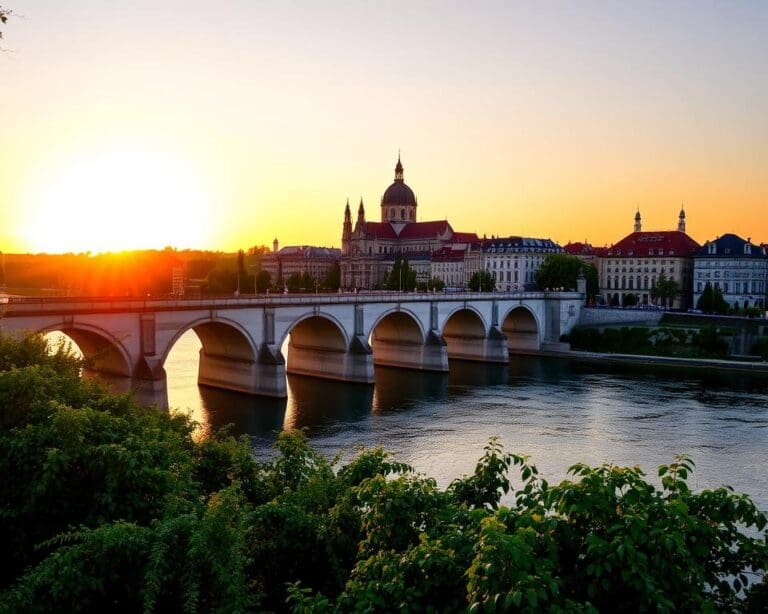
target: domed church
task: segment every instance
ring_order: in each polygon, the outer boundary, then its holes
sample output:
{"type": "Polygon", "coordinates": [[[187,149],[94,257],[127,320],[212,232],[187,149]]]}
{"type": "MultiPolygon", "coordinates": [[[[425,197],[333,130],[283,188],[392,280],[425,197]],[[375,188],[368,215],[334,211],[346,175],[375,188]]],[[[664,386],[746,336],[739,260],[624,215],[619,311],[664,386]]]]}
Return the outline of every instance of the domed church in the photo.
{"type": "Polygon", "coordinates": [[[356,221],[353,228],[350,206],[348,200],[345,208],[342,237],[341,273],[343,286],[372,289],[379,287],[385,274],[393,265],[397,258],[407,259],[410,266],[416,270],[418,282],[425,282],[429,279],[432,253],[448,245],[460,243],[479,243],[477,234],[455,232],[447,220],[433,221],[418,221],[418,205],[415,193],[404,181],[404,168],[398,154],[394,181],[384,192],[380,203],[381,222],[366,221],[365,207],[362,198],[358,207],[356,221]]]}

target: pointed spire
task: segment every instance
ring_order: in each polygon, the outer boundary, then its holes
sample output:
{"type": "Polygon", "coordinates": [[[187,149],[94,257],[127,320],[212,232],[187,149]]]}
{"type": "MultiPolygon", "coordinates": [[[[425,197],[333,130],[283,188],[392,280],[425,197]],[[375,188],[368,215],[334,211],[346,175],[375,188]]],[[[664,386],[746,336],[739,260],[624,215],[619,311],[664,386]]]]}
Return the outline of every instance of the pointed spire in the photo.
{"type": "Polygon", "coordinates": [[[684,203],[681,203],[681,209],[679,215],[678,227],[678,231],[682,232],[686,232],[686,215],[684,209],[684,203]]]}
{"type": "Polygon", "coordinates": [[[401,162],[400,154],[400,150],[398,150],[398,158],[397,163],[395,169],[395,181],[400,181],[400,182],[404,181],[403,176],[403,166],[401,162]]]}
{"type": "Polygon", "coordinates": [[[365,214],[364,205],[362,197],[361,196],[360,203],[358,209],[358,222],[365,222],[365,214]]]}

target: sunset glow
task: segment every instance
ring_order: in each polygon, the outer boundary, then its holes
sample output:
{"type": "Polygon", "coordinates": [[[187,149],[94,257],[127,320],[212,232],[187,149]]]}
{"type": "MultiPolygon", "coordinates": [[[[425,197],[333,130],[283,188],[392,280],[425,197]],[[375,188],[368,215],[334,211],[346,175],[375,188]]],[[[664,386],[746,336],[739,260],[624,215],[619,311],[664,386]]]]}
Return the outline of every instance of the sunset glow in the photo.
{"type": "Polygon", "coordinates": [[[489,235],[521,234],[606,245],[629,233],[636,207],[641,207],[646,228],[673,229],[681,203],[685,202],[691,235],[700,242],[728,231],[768,241],[768,131],[765,59],[768,55],[768,6],[760,2],[705,6],[695,2],[665,3],[394,3],[379,7],[365,3],[256,3],[234,0],[215,8],[204,2],[131,2],[26,0],[13,8],[24,15],[6,25],[3,44],[13,52],[0,57],[2,144],[0,151],[0,251],[81,251],[175,245],[231,251],[280,239],[281,244],[339,245],[344,202],[363,199],[374,217],[399,149],[423,219],[449,219],[455,229],[489,235]]]}
{"type": "Polygon", "coordinates": [[[196,246],[201,244],[205,235],[205,223],[211,208],[206,196],[193,172],[175,160],[150,152],[94,152],[81,158],[65,162],[48,176],[41,178],[31,199],[31,215],[24,230],[25,238],[35,251],[69,252],[88,251],[100,252],[174,245],[196,246]]]}

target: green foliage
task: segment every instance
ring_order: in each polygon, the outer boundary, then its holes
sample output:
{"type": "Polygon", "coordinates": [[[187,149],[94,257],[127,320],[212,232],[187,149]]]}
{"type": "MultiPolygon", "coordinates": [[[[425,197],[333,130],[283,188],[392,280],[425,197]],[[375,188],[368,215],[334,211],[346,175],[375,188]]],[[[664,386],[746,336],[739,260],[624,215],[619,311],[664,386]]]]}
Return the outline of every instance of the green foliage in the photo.
{"type": "Polygon", "coordinates": [[[486,270],[482,270],[474,273],[470,278],[468,285],[469,289],[473,291],[486,292],[494,291],[496,284],[495,280],[490,272],[486,270]]]}
{"type": "Polygon", "coordinates": [[[322,283],[322,287],[327,290],[336,291],[341,287],[341,273],[339,263],[334,263],[328,270],[325,275],[322,283]]]}
{"type": "Polygon", "coordinates": [[[763,360],[768,360],[768,336],[761,336],[755,341],[750,350],[751,354],[762,356],[763,360]]]}
{"type": "Polygon", "coordinates": [[[271,276],[269,272],[262,269],[256,274],[255,279],[255,289],[257,293],[264,293],[270,288],[271,284],[271,276]]]}
{"type": "Polygon", "coordinates": [[[623,307],[630,307],[638,305],[639,300],[637,295],[633,293],[628,293],[623,295],[623,307]]]}
{"type": "Polygon", "coordinates": [[[696,308],[706,313],[710,313],[725,314],[729,312],[729,305],[725,300],[719,287],[714,287],[708,282],[707,282],[701,295],[696,304],[696,308]]]}
{"type": "Polygon", "coordinates": [[[296,272],[289,275],[285,282],[285,284],[290,293],[306,292],[315,290],[316,286],[314,278],[307,272],[301,273],[296,272]]]}
{"type": "Polygon", "coordinates": [[[569,342],[573,349],[587,351],[617,353],[708,358],[720,358],[728,355],[728,344],[721,336],[727,331],[710,326],[702,329],[693,329],[660,327],[656,328],[630,327],[600,329],[588,327],[576,327],[563,339],[569,342]]]}
{"type": "Polygon", "coordinates": [[[599,291],[598,273],[595,265],[587,264],[579,258],[568,254],[561,253],[547,255],[535,275],[536,284],[541,289],[563,288],[567,290],[576,290],[579,275],[583,275],[587,283],[586,293],[588,297],[594,297],[599,291]]]}
{"type": "Polygon", "coordinates": [[[445,288],[445,282],[439,277],[430,277],[428,281],[424,283],[419,284],[419,289],[423,292],[430,292],[433,290],[436,292],[442,292],[445,288]]]}
{"type": "Polygon", "coordinates": [[[402,259],[398,257],[395,261],[391,270],[386,273],[382,285],[384,289],[394,291],[412,291],[416,289],[417,282],[416,279],[416,271],[410,267],[407,259],[402,259]]]}
{"type": "Polygon", "coordinates": [[[663,272],[651,287],[650,293],[652,298],[660,300],[660,301],[663,306],[672,306],[674,300],[680,293],[680,286],[678,282],[671,278],[667,278],[663,272]]]}
{"type": "Polygon", "coordinates": [[[472,475],[455,480],[445,490],[380,449],[359,451],[350,461],[330,460],[312,450],[303,432],[284,432],[277,438],[275,459],[259,464],[250,453],[248,441],[231,438],[223,431],[196,443],[188,419],[140,408],[128,397],[115,397],[79,379],[76,361],[65,355],[48,354],[38,340],[13,341],[1,337],[0,408],[13,399],[13,416],[0,431],[0,528],[5,557],[0,584],[0,611],[167,611],[200,612],[461,611],[589,612],[600,611],[766,611],[768,591],[761,579],[768,565],[767,518],[748,497],[724,488],[694,493],[689,486],[694,462],[682,456],[659,468],[660,489],[647,480],[639,468],[572,466],[568,480],[550,486],[526,457],[505,452],[497,439],[491,439],[472,475]]]}

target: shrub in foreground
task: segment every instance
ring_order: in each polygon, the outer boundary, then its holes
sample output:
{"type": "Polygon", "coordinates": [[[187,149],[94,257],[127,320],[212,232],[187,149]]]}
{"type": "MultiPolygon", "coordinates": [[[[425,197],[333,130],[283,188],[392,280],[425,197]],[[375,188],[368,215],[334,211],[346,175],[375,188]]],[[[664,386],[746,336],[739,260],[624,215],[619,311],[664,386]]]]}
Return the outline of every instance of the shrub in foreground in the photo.
{"type": "MultiPolygon", "coordinates": [[[[574,466],[561,484],[549,485],[526,457],[505,452],[495,439],[489,443],[473,474],[455,480],[445,489],[379,449],[359,451],[348,463],[313,452],[302,432],[281,433],[273,461],[257,462],[251,456],[248,441],[219,434],[199,443],[192,438],[193,427],[186,419],[140,408],[128,397],[115,397],[77,378],[78,371],[65,355],[51,359],[42,354],[27,361],[5,360],[0,365],[0,504],[2,540],[6,547],[0,587],[0,611],[201,611],[240,612],[257,610],[328,611],[647,611],[762,611],[768,604],[763,576],[767,568],[766,517],[748,497],[723,488],[695,493],[687,486],[694,462],[683,456],[659,468],[660,488],[651,483],[639,468],[574,466]]],[[[0,345],[9,357],[18,349],[5,339],[0,345]]]]}

